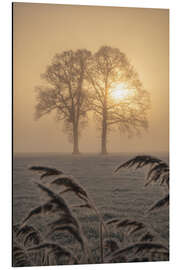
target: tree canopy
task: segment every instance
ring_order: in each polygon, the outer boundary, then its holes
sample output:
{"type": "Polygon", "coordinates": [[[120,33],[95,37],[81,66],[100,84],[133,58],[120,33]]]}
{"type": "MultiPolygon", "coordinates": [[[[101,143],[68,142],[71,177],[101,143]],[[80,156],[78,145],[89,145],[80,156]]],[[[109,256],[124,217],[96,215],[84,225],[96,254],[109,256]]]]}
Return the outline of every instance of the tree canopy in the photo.
{"type": "Polygon", "coordinates": [[[129,135],[138,134],[144,129],[148,129],[148,112],[150,105],[150,100],[148,92],[144,88],[135,69],[130,63],[126,55],[117,48],[113,48],[108,46],[102,46],[97,52],[92,55],[90,51],[83,49],[74,51],[70,50],[55,55],[51,63],[46,70],[42,77],[45,81],[47,85],[36,87],[37,95],[36,114],[37,119],[55,110],[56,120],[64,122],[64,129],[73,143],[73,153],[79,153],[79,136],[83,126],[87,124],[89,111],[94,111],[98,124],[101,129],[101,154],[107,154],[107,138],[112,130],[117,129],[121,132],[125,132],[129,135]]]}
{"type": "Polygon", "coordinates": [[[69,50],[71,51],[66,51],[60,54],[56,54],[51,64],[47,68],[44,74],[42,74],[42,78],[48,83],[48,86],[40,86],[36,88],[37,92],[36,118],[37,119],[54,110],[56,111],[56,120],[63,120],[64,122],[65,131],[68,133],[69,137],[73,142],[73,153],[79,153],[79,140],[80,128],[87,123],[87,112],[90,107],[88,97],[88,90],[85,84],[85,72],[88,60],[91,56],[91,52],[84,50],[79,50],[75,51],[69,50]]]}
{"type": "Polygon", "coordinates": [[[149,94],[144,88],[134,68],[129,62],[125,54],[119,51],[119,49],[106,46],[103,46],[93,55],[87,69],[88,79],[94,92],[92,103],[92,107],[98,120],[98,122],[101,127],[101,154],[107,154],[107,137],[112,129],[113,128],[117,128],[122,132],[127,132],[128,135],[139,134],[142,128],[146,129],[148,126],[148,120],[147,116],[150,103],[149,94]]]}

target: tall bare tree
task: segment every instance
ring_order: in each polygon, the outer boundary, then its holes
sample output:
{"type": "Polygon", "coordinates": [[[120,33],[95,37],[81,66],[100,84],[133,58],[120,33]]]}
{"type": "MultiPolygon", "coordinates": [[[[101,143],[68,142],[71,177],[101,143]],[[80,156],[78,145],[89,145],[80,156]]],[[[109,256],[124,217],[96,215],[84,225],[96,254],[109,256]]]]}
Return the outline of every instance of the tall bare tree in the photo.
{"type": "Polygon", "coordinates": [[[48,83],[48,86],[40,86],[36,88],[37,92],[37,100],[35,118],[38,119],[43,116],[50,113],[54,110],[56,113],[56,120],[60,120],[64,121],[64,125],[65,129],[73,143],[73,153],[78,155],[79,151],[79,140],[80,128],[87,123],[87,112],[89,109],[89,102],[87,97],[88,93],[86,88],[85,77],[85,72],[88,60],[91,56],[91,52],[84,50],[80,50],[74,51],[70,50],[64,52],[60,54],[56,54],[52,62],[47,68],[44,74],[42,74],[42,78],[48,83]]]}
{"type": "Polygon", "coordinates": [[[119,49],[106,46],[103,46],[94,54],[89,62],[87,71],[88,79],[93,89],[93,95],[91,96],[92,102],[92,107],[98,120],[101,124],[101,154],[107,154],[107,138],[112,128],[119,128],[121,132],[127,132],[129,135],[138,134],[142,128],[147,128],[148,124],[147,115],[150,103],[149,95],[147,91],[144,90],[143,86],[138,77],[138,76],[133,67],[129,62],[125,54],[119,51],[119,49]]]}

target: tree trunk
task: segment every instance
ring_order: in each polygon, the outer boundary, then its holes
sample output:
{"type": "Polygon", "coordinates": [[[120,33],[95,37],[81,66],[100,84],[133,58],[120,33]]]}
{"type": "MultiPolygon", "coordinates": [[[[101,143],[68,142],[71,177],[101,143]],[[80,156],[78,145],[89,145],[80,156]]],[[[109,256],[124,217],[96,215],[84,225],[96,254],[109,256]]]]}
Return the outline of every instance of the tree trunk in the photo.
{"type": "Polygon", "coordinates": [[[107,154],[107,126],[106,111],[103,115],[102,126],[102,130],[101,145],[101,154],[103,155],[107,154]]]}
{"type": "Polygon", "coordinates": [[[72,154],[79,154],[80,153],[79,150],[79,145],[78,130],[78,126],[79,125],[75,124],[73,126],[73,150],[72,154]]]}

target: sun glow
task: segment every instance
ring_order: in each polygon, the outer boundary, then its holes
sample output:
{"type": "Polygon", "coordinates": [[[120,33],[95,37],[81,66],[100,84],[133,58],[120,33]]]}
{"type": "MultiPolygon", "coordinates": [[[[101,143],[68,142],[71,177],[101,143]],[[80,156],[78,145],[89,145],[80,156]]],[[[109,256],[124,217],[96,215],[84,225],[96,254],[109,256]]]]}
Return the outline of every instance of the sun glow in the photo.
{"type": "Polygon", "coordinates": [[[129,97],[133,94],[134,91],[130,90],[132,89],[126,88],[128,87],[124,84],[122,83],[117,85],[111,89],[111,95],[113,99],[117,100],[121,100],[125,99],[129,97]]]}

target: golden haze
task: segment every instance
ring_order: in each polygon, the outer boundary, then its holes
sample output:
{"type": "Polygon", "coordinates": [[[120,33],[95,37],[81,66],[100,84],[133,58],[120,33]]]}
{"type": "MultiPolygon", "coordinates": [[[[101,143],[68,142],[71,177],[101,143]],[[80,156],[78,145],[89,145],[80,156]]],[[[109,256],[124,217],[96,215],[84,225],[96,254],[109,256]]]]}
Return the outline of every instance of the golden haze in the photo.
{"type": "MultiPolygon", "coordinates": [[[[55,53],[71,49],[75,50],[81,48],[85,48],[94,52],[98,50],[102,45],[106,45],[118,48],[126,54],[138,72],[146,90],[150,92],[151,96],[152,106],[150,114],[150,122],[149,132],[145,132],[140,138],[134,138],[128,139],[126,135],[121,135],[117,132],[110,135],[109,142],[109,152],[115,152],[136,151],[140,152],[159,151],[168,151],[169,145],[169,26],[169,10],[153,9],[123,8],[54,5],[42,4],[15,3],[13,8],[14,40],[14,145],[14,152],[71,152],[73,146],[68,142],[66,134],[62,133],[62,124],[58,124],[54,122],[53,116],[46,116],[38,121],[34,121],[35,94],[34,87],[43,84],[40,76],[45,70],[46,66],[50,63],[55,53]]],[[[83,133],[80,142],[80,150],[83,152],[98,152],[100,147],[99,138],[100,135],[96,129],[94,121],[90,121],[89,125],[83,133]]]]}

